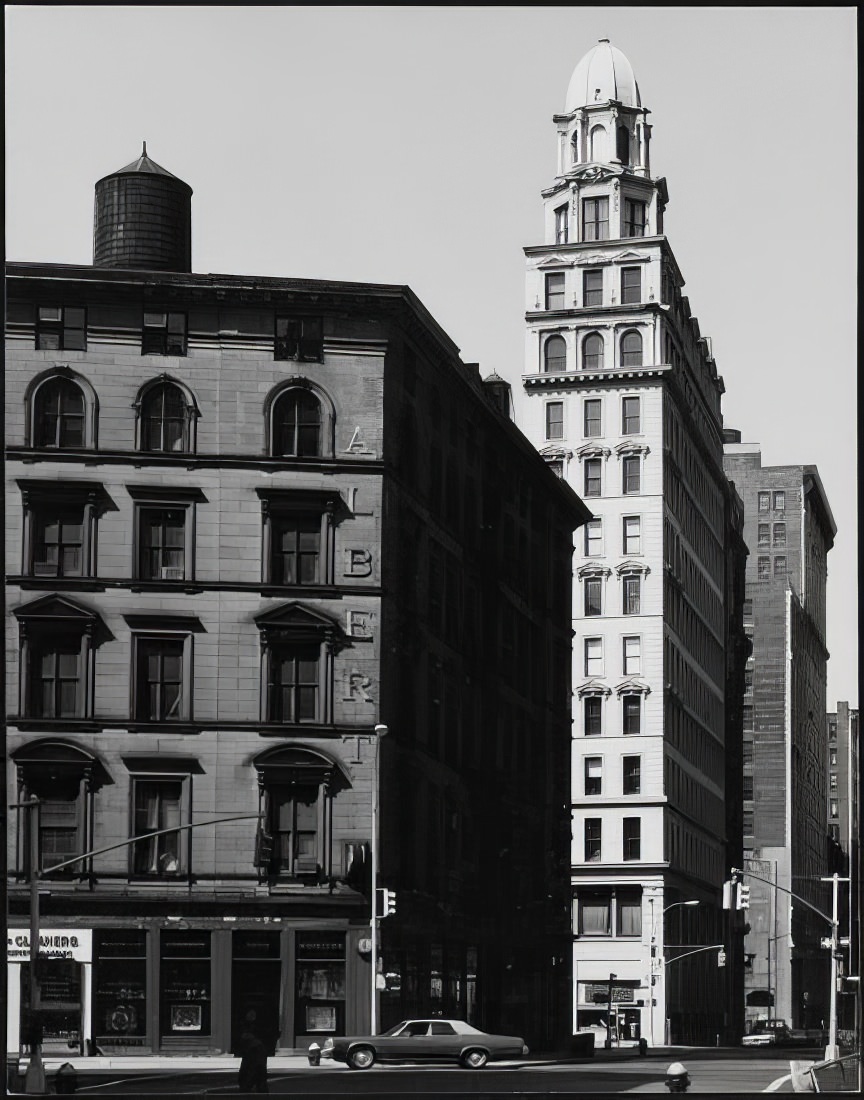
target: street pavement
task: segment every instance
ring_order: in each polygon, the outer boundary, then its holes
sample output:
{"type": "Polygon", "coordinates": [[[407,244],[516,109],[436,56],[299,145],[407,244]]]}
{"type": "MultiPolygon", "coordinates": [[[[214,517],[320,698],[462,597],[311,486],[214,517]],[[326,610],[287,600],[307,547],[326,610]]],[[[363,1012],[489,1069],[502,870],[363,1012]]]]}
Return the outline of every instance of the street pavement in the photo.
{"type": "MultiPolygon", "coordinates": [[[[475,1099],[529,1096],[531,1100],[612,1093],[666,1093],[665,1076],[670,1063],[681,1062],[690,1074],[690,1093],[753,1095],[766,1091],[791,1092],[790,1060],[816,1060],[817,1052],[690,1048],[655,1049],[643,1058],[631,1050],[598,1051],[593,1060],[536,1060],[490,1065],[478,1072],[443,1066],[379,1066],[357,1073],[336,1062],[310,1066],[305,1055],[280,1055],[269,1060],[269,1093],[307,1097],[379,1096],[384,1097],[445,1096],[475,1099]]],[[[186,1095],[240,1098],[237,1082],[237,1058],[208,1058],[206,1069],[201,1059],[185,1059],[182,1067],[171,1059],[159,1059],[172,1064],[154,1072],[152,1062],[132,1078],[120,1079],[105,1066],[97,1079],[80,1071],[77,1095],[127,1096],[186,1095]]],[[[48,1066],[48,1079],[53,1080],[53,1066],[48,1066]]]]}

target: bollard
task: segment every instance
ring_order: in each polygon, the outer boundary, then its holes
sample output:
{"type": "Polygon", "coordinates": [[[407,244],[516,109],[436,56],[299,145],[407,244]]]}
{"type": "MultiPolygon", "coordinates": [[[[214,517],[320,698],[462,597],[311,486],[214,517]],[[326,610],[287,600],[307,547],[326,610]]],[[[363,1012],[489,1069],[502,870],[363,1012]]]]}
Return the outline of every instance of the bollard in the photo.
{"type": "Polygon", "coordinates": [[[689,1074],[683,1064],[677,1062],[670,1065],[667,1071],[665,1083],[671,1093],[686,1092],[690,1084],[689,1074]]]}
{"type": "Polygon", "coordinates": [[[638,1042],[638,1051],[639,1055],[644,1057],[647,1053],[647,1045],[648,1047],[647,1039],[641,1036],[638,1042]]]}
{"type": "Polygon", "coordinates": [[[75,1068],[72,1064],[67,1062],[60,1066],[57,1071],[55,1077],[55,1093],[59,1095],[69,1095],[75,1093],[77,1089],[77,1074],[75,1068]]]}
{"type": "Polygon", "coordinates": [[[314,1042],[308,1047],[308,1060],[310,1066],[320,1066],[321,1050],[320,1045],[314,1042]]]}

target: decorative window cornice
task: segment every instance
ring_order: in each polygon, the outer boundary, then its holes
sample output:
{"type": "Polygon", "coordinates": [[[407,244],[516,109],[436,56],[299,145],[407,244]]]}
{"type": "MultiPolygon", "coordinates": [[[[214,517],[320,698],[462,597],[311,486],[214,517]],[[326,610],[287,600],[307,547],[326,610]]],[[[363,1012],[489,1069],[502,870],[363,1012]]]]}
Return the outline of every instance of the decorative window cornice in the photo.
{"type": "Polygon", "coordinates": [[[640,694],[644,696],[650,694],[651,690],[649,686],[638,680],[634,679],[629,679],[616,686],[615,691],[617,696],[620,697],[626,694],[640,694]]]}
{"type": "Polygon", "coordinates": [[[540,450],[539,454],[548,460],[573,459],[573,453],[571,450],[555,445],[548,445],[540,450]]]}
{"type": "Polygon", "coordinates": [[[629,440],[625,440],[614,448],[616,454],[620,456],[636,454],[646,455],[650,453],[650,449],[648,445],[629,440]]]}
{"type": "Polygon", "coordinates": [[[578,578],[597,577],[607,577],[611,575],[611,569],[602,565],[594,563],[591,563],[581,566],[577,571],[578,578]]]}
{"type": "Polygon", "coordinates": [[[575,689],[575,693],[579,699],[589,696],[595,696],[608,697],[611,693],[611,689],[606,685],[596,680],[592,679],[587,681],[575,689]]]}
{"type": "Polygon", "coordinates": [[[611,453],[610,449],[597,444],[586,444],[575,452],[576,455],[580,460],[588,458],[602,457],[605,458],[609,457],[611,453]]]}
{"type": "Polygon", "coordinates": [[[616,572],[619,576],[629,574],[639,574],[646,575],[650,573],[650,568],[647,564],[635,560],[629,559],[616,566],[616,572]]]}

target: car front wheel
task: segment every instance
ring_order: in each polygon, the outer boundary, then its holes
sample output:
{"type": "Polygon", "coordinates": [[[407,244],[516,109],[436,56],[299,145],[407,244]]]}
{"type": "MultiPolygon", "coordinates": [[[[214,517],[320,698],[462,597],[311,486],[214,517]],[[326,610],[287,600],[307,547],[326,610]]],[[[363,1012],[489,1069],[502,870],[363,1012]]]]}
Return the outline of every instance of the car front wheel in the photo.
{"type": "Polygon", "coordinates": [[[488,1063],[488,1055],[485,1051],[478,1049],[473,1049],[463,1052],[461,1058],[461,1063],[464,1068],[475,1069],[483,1068],[488,1063]]]}
{"type": "Polygon", "coordinates": [[[368,1069],[374,1064],[375,1058],[375,1052],[371,1047],[365,1046],[353,1048],[349,1053],[347,1059],[349,1067],[356,1070],[368,1069]]]}

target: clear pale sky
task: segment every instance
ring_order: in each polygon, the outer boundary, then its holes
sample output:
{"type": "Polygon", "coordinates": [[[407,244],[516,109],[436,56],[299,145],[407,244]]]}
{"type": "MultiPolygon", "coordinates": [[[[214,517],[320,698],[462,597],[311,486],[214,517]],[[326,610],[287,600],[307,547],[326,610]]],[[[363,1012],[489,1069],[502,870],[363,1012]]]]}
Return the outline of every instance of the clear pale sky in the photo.
{"type": "Polygon", "coordinates": [[[572,69],[601,36],[629,57],[652,121],[652,174],[666,176],[671,197],[664,226],[687,282],[685,290],[725,381],[724,422],[761,446],[763,464],[817,464],[838,526],[828,579],[829,709],[839,698],[858,703],[856,416],[856,9],[852,7],[335,7],[23,6],[6,7],[7,258],[14,260],[91,264],[94,182],[136,158],[146,138],[150,157],[193,186],[193,270],[409,284],[469,360],[516,382],[523,366],[524,246],[543,242],[540,193],[557,169],[554,113],[561,112],[572,69]]]}

